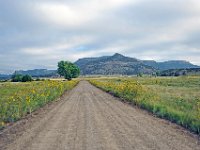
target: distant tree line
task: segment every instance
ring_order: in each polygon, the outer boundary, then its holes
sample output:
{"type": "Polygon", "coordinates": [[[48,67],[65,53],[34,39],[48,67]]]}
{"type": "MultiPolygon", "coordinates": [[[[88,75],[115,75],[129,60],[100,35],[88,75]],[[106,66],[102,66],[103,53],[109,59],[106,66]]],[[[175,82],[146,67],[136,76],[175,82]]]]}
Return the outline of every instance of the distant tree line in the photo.
{"type": "Polygon", "coordinates": [[[174,69],[166,70],[159,72],[157,72],[157,75],[160,76],[179,76],[194,75],[199,75],[200,73],[200,68],[190,68],[186,69],[174,69]]]}
{"type": "Polygon", "coordinates": [[[11,78],[11,81],[14,82],[29,82],[33,81],[32,77],[29,75],[13,74],[11,78]]]}

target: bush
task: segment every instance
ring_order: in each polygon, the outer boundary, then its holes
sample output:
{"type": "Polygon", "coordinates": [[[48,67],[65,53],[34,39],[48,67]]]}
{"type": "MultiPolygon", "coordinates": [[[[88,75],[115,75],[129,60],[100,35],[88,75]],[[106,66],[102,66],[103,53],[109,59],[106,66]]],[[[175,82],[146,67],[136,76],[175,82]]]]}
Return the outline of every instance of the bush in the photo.
{"type": "Polygon", "coordinates": [[[40,78],[36,78],[35,81],[41,81],[41,79],[40,78]]]}
{"type": "Polygon", "coordinates": [[[31,82],[33,80],[31,76],[30,75],[26,75],[22,77],[22,82],[31,82]]]}
{"type": "Polygon", "coordinates": [[[12,80],[10,81],[15,82],[21,82],[23,77],[24,76],[19,74],[15,74],[12,76],[12,80]]]}
{"type": "Polygon", "coordinates": [[[6,79],[4,80],[0,80],[0,82],[8,82],[10,80],[6,79]]]}
{"type": "Polygon", "coordinates": [[[15,74],[12,76],[12,80],[10,81],[15,82],[24,82],[31,81],[29,82],[33,81],[32,77],[29,75],[24,75],[24,76],[20,74],[15,74]]]}

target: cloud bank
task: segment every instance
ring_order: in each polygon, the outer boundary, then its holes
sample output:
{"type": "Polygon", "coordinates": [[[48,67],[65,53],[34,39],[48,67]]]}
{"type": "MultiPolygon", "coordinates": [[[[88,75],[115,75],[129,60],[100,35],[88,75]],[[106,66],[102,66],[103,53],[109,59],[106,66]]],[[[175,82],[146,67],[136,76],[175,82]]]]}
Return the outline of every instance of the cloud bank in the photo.
{"type": "Polygon", "coordinates": [[[161,0],[83,0],[85,1],[77,0],[72,1],[66,0],[19,0],[17,1],[7,0],[5,1],[0,1],[0,73],[11,73],[15,70],[22,69],[42,68],[55,69],[59,60],[67,60],[74,61],[82,57],[88,57],[106,55],[111,55],[116,52],[129,56],[141,59],[147,59],[161,61],[177,59],[180,60],[187,60],[195,64],[200,65],[200,1],[196,0],[161,0]]]}

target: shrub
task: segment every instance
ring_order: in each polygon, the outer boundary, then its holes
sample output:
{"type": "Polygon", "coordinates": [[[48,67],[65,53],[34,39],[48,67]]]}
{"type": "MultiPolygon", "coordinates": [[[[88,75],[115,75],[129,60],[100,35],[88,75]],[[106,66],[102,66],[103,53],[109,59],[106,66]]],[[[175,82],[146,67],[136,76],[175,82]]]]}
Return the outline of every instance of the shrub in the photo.
{"type": "Polygon", "coordinates": [[[41,81],[41,79],[40,78],[36,78],[35,81],[41,81]]]}
{"type": "Polygon", "coordinates": [[[12,80],[10,81],[15,82],[21,82],[23,77],[23,75],[19,74],[15,74],[12,76],[12,80]]]}
{"type": "Polygon", "coordinates": [[[33,80],[31,76],[30,75],[26,75],[22,77],[22,82],[31,82],[33,80]]]}

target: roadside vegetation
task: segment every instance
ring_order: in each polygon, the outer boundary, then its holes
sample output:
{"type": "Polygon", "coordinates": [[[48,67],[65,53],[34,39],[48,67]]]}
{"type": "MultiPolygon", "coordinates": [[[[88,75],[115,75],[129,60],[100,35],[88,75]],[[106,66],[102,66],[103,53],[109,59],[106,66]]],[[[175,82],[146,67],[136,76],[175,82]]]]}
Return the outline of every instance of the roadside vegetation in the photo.
{"type": "Polygon", "coordinates": [[[188,77],[166,77],[161,78],[145,77],[123,78],[104,78],[88,79],[92,84],[108,92],[113,94],[118,97],[122,98],[124,100],[134,104],[141,108],[145,109],[151,112],[155,115],[159,117],[167,119],[180,125],[200,135],[200,76],[190,76],[188,77]]]}
{"type": "Polygon", "coordinates": [[[35,110],[39,108],[61,96],[64,92],[64,91],[72,89],[78,82],[78,80],[68,81],[63,81],[55,80],[53,81],[47,80],[45,81],[30,82],[24,83],[13,83],[9,82],[1,83],[0,86],[0,96],[1,94],[0,101],[0,128],[2,128],[8,124],[17,120],[25,116],[27,113],[30,114],[35,110]]]}

